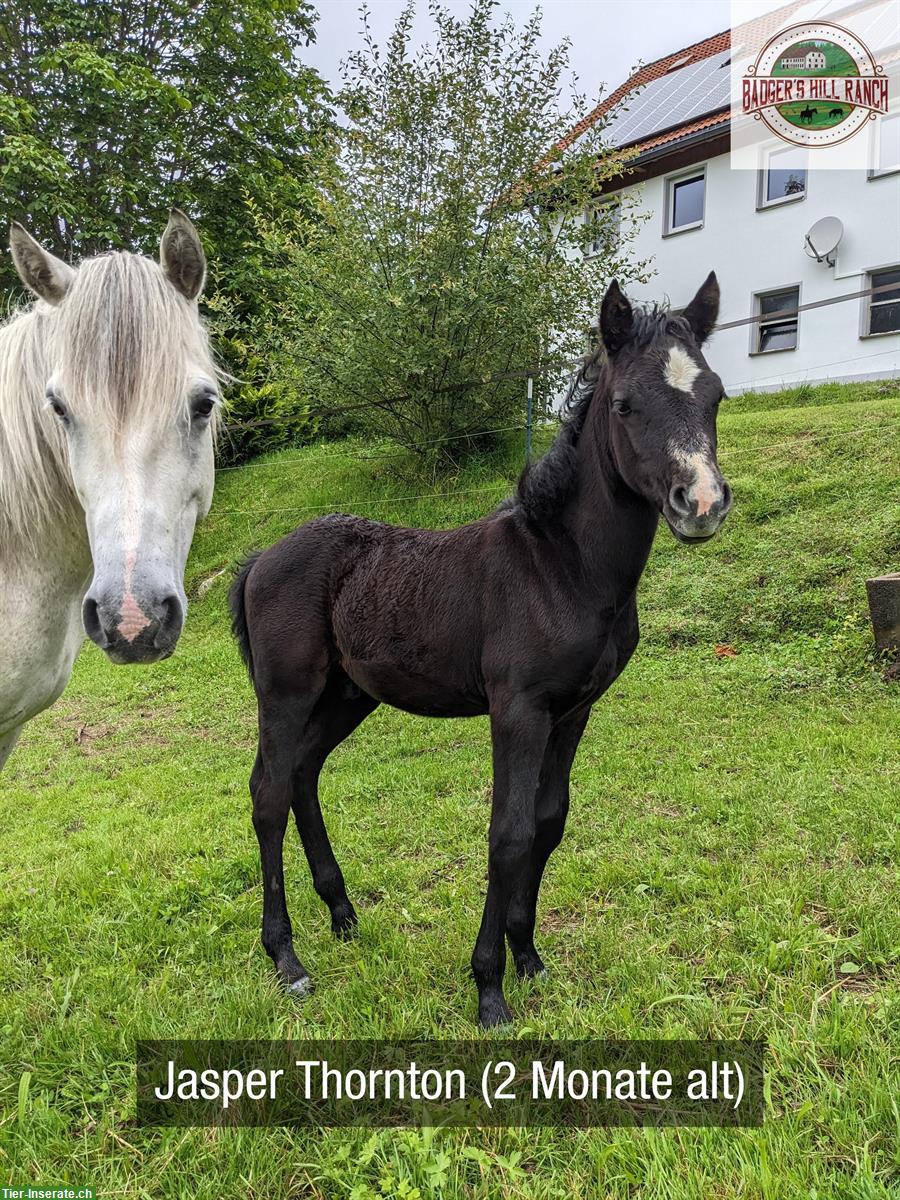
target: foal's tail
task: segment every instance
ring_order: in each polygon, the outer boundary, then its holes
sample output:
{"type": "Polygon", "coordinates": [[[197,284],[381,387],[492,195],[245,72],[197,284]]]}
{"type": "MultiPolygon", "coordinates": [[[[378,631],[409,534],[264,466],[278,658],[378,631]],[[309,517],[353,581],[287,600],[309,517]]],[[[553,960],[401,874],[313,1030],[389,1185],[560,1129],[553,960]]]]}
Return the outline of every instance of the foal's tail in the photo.
{"type": "Polygon", "coordinates": [[[254,679],[252,653],[245,609],[245,582],[262,551],[257,551],[248,556],[241,565],[229,591],[229,605],[232,617],[232,632],[238,644],[241,656],[247,668],[251,681],[254,679]]]}

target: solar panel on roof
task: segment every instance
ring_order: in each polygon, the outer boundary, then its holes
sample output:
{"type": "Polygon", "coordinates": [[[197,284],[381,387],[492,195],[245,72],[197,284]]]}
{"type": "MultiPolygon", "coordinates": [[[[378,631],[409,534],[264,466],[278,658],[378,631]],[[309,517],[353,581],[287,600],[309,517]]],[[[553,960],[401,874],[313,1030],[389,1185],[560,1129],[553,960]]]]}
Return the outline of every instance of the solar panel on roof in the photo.
{"type": "Polygon", "coordinates": [[[730,72],[722,69],[729,60],[730,51],[726,50],[650,81],[636,93],[626,97],[609,122],[609,135],[614,145],[621,146],[638,141],[728,106],[730,102],[730,72]]]}

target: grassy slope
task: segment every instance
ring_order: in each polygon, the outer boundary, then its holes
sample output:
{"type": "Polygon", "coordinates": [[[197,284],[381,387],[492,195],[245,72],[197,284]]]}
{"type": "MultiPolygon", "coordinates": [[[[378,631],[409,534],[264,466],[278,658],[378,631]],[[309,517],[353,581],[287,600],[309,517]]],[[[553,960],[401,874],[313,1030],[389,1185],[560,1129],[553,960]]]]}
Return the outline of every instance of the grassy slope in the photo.
{"type": "Polygon", "coordinates": [[[721,458],[738,500],[722,538],[702,549],[685,549],[661,533],[642,587],[643,643],[627,673],[596,710],[575,766],[571,823],[543,887],[540,943],[552,972],[541,984],[508,984],[518,1030],[562,1036],[763,1036],[770,1043],[767,1123],[762,1131],[378,1131],[141,1131],[132,1125],[132,1044],[137,1036],[474,1036],[475,993],[466,968],[480,913],[489,794],[489,747],[485,721],[427,722],[382,709],[328,762],[322,800],[363,928],[356,944],[335,944],[291,830],[286,865],[298,948],[320,986],[301,1006],[277,991],[258,941],[258,865],[245,786],[255,743],[252,696],[224,627],[225,568],[249,546],[269,542],[322,505],[420,524],[452,524],[481,513],[510,483],[516,452],[473,467],[450,486],[466,495],[405,501],[389,460],[359,462],[372,448],[317,447],[221,474],[214,511],[197,538],[189,569],[192,615],[178,656],[152,670],[114,670],[92,648],[83,654],[64,699],[30,726],[4,777],[0,803],[0,954],[5,967],[0,1177],[4,1183],[69,1180],[124,1196],[410,1196],[559,1196],[691,1200],[738,1197],[878,1200],[897,1179],[898,918],[896,893],[897,697],[866,661],[865,576],[897,565],[900,540],[896,502],[900,397],[887,385],[740,400],[721,416],[721,458]],[[718,659],[714,644],[731,643],[738,657],[718,659]]]}

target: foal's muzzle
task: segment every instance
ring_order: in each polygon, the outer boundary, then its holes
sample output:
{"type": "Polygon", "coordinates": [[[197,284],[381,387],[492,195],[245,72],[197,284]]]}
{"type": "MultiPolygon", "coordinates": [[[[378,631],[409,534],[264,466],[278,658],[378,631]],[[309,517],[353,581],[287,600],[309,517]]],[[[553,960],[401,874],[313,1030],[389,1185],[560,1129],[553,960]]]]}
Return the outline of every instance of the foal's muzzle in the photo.
{"type": "Polygon", "coordinates": [[[183,626],[184,610],[181,600],[173,593],[156,600],[139,602],[129,594],[125,599],[107,597],[89,592],[83,603],[82,614],[84,627],[87,634],[107,655],[116,664],[151,663],[167,657],[174,651],[183,626]]]}
{"type": "Polygon", "coordinates": [[[715,535],[731,509],[733,500],[731,488],[717,470],[701,480],[690,483],[676,482],[671,486],[663,512],[674,535],[681,543],[689,544],[707,541],[715,535]]]}

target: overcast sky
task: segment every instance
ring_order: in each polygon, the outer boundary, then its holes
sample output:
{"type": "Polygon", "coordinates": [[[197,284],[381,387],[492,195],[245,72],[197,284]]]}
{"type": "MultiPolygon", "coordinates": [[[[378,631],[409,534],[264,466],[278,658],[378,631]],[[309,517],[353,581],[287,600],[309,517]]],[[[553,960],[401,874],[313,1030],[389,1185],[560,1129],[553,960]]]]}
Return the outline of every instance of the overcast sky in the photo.
{"type": "MultiPolygon", "coordinates": [[[[579,88],[591,101],[605,82],[607,94],[626,78],[638,60],[648,62],[730,27],[730,0],[544,0],[543,9],[544,44],[547,49],[567,38],[571,41],[571,64],[579,79],[579,88]]],[[[336,88],[341,84],[339,62],[359,43],[359,0],[318,0],[317,42],[302,55],[336,88]]],[[[379,44],[384,42],[403,6],[403,0],[370,0],[370,22],[379,44]]],[[[531,0],[500,0],[499,13],[509,12],[521,26],[537,5],[531,0]]],[[[427,0],[417,0],[416,40],[429,41],[431,29],[427,13],[427,0]]],[[[468,8],[467,0],[443,0],[453,12],[462,16],[468,8]]]]}

